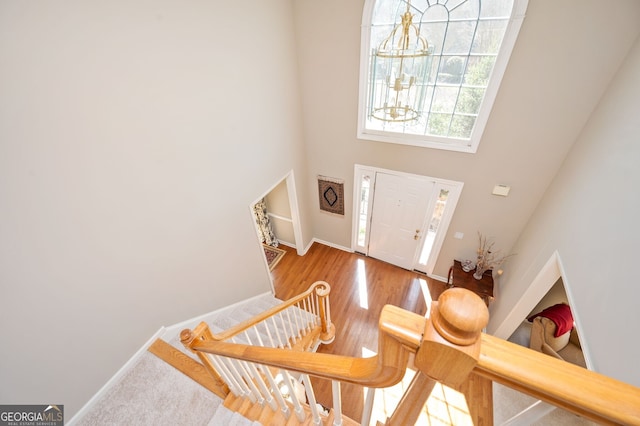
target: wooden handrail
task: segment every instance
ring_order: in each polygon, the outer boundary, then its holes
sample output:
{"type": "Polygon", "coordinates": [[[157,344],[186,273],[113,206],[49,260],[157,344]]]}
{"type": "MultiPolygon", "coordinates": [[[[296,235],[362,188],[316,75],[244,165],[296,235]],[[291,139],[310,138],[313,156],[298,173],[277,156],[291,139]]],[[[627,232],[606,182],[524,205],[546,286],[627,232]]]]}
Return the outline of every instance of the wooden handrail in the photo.
{"type": "Polygon", "coordinates": [[[602,424],[640,425],[640,389],[625,383],[586,369],[489,335],[483,334],[481,340],[481,353],[474,372],[506,386],[535,397],[574,413],[602,424]]]}
{"type": "MultiPolygon", "coordinates": [[[[328,379],[371,387],[387,387],[398,383],[404,376],[410,354],[416,354],[414,365],[430,379],[416,388],[423,388],[434,379],[446,384],[459,382],[465,376],[458,371],[471,372],[602,424],[640,425],[640,389],[603,375],[492,336],[480,333],[478,328],[486,318],[477,321],[467,312],[453,312],[458,294],[463,298],[468,297],[466,290],[452,289],[443,293],[449,301],[446,306],[435,301],[429,319],[390,305],[384,306],[379,322],[378,355],[368,358],[358,358],[336,355],[293,351],[198,339],[190,339],[189,347],[197,353],[207,353],[249,361],[328,379]]],[[[403,413],[404,418],[409,418],[411,414],[403,413]]],[[[185,329],[185,336],[191,332],[185,329]]]]}
{"type": "MultiPolygon", "coordinates": [[[[285,310],[303,300],[315,292],[319,297],[324,298],[329,294],[330,290],[329,284],[323,281],[316,281],[310,286],[308,290],[269,309],[251,318],[239,323],[223,332],[211,335],[213,340],[223,341],[235,336],[276,314],[285,310]]],[[[321,317],[322,333],[326,333],[331,332],[330,325],[326,322],[326,318],[321,317]]],[[[324,315],[324,307],[322,311],[324,315]]]]}
{"type": "Polygon", "coordinates": [[[249,361],[334,380],[362,385],[369,387],[384,387],[391,386],[399,382],[405,374],[410,353],[417,351],[424,330],[426,318],[394,306],[387,305],[383,309],[379,322],[380,330],[377,355],[369,358],[357,358],[337,355],[291,351],[279,349],[212,341],[195,340],[189,345],[192,350],[249,361]]]}

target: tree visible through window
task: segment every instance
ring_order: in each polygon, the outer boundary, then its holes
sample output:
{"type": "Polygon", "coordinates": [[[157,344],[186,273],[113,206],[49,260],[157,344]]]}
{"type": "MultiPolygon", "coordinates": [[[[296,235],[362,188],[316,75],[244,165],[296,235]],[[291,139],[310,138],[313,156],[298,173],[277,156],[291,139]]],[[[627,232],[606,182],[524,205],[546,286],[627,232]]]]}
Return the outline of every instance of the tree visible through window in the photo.
{"type": "Polygon", "coordinates": [[[363,50],[361,72],[359,135],[362,138],[456,150],[475,152],[520,25],[528,0],[410,0],[367,0],[363,16],[363,50]],[[386,121],[373,114],[374,98],[385,76],[374,59],[375,51],[398,23],[401,15],[408,10],[414,16],[412,21],[429,44],[431,59],[428,78],[421,89],[420,114],[416,119],[404,121],[386,121]]]}

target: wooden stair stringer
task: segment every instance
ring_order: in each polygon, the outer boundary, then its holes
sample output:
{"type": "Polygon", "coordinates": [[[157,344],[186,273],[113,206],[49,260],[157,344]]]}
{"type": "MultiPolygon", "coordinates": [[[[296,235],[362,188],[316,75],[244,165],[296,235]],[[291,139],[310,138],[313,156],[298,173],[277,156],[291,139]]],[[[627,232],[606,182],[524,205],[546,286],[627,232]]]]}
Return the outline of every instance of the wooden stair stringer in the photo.
{"type": "Polygon", "coordinates": [[[205,366],[182,352],[163,340],[158,338],[149,346],[148,351],[161,359],[199,384],[212,392],[224,400],[229,392],[217,383],[205,367],[205,366]]]}

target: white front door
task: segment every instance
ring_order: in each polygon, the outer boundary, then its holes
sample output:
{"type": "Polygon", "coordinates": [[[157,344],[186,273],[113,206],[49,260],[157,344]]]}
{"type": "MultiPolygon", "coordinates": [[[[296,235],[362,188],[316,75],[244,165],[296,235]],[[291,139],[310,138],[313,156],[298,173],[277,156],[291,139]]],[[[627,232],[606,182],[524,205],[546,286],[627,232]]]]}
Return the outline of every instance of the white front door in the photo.
{"type": "Polygon", "coordinates": [[[371,217],[371,226],[368,249],[368,255],[406,269],[412,269],[417,257],[418,251],[422,246],[426,225],[426,215],[429,202],[435,185],[434,181],[415,176],[395,175],[376,171],[375,184],[375,192],[371,217]]]}

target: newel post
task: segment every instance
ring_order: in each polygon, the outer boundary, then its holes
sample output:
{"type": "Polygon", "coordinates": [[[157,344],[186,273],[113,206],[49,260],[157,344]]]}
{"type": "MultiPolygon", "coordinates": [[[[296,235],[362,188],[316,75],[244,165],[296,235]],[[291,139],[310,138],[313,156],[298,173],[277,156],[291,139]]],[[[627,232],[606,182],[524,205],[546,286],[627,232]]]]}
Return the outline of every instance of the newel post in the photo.
{"type": "Polygon", "coordinates": [[[455,388],[463,383],[476,365],[480,352],[480,338],[483,328],[487,325],[489,317],[488,309],[482,299],[473,292],[460,288],[455,288],[444,291],[438,300],[432,303],[431,314],[426,323],[421,345],[417,350],[414,363],[418,371],[393,414],[386,425],[414,425],[436,382],[455,388]]]}
{"type": "Polygon", "coordinates": [[[215,383],[223,395],[228,395],[230,391],[228,386],[216,369],[216,368],[207,354],[202,352],[193,350],[192,346],[196,340],[214,340],[213,336],[207,324],[202,321],[194,330],[186,329],[182,330],[180,334],[180,340],[184,347],[196,354],[201,361],[205,369],[212,377],[215,383]]]}
{"type": "Polygon", "coordinates": [[[335,328],[331,322],[330,313],[329,297],[330,291],[330,285],[323,281],[318,281],[313,285],[318,285],[313,289],[318,298],[318,307],[319,311],[318,314],[320,318],[321,328],[321,333],[320,338],[324,343],[332,341],[335,335],[335,328]]]}
{"type": "Polygon", "coordinates": [[[422,343],[416,354],[415,363],[416,367],[430,377],[448,386],[455,387],[461,384],[465,380],[476,364],[480,353],[480,336],[489,319],[488,309],[480,297],[468,290],[460,288],[453,288],[444,292],[432,306],[431,316],[426,325],[422,343]]]}

